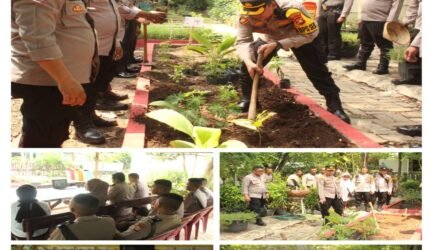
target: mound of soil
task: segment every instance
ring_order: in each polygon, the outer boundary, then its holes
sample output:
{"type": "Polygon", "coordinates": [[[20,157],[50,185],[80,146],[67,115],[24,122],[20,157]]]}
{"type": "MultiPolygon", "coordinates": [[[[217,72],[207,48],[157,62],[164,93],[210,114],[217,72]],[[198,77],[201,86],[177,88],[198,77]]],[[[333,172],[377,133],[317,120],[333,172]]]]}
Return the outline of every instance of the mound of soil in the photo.
{"type": "MultiPolygon", "coordinates": [[[[296,103],[293,95],[281,89],[268,80],[264,80],[260,86],[258,96],[259,111],[267,110],[275,112],[278,114],[265,122],[260,134],[245,128],[232,124],[223,129],[221,142],[233,139],[242,141],[249,147],[277,147],[281,148],[292,147],[328,147],[332,148],[351,147],[354,146],[335,130],[313,114],[306,106],[296,103]]],[[[185,80],[179,84],[172,81],[168,76],[173,73],[172,64],[168,65],[163,65],[166,63],[157,63],[157,52],[154,57],[156,64],[156,73],[152,72],[144,73],[152,79],[149,95],[149,101],[161,100],[172,94],[198,89],[199,90],[215,90],[217,86],[207,84],[204,77],[200,76],[187,76],[185,80]]],[[[183,139],[190,140],[187,135],[173,130],[169,127],[149,119],[145,121],[146,127],[146,143],[147,147],[169,147],[169,142],[174,139],[183,139]]],[[[169,53],[173,53],[176,57],[176,63],[182,63],[180,55],[187,52],[184,47],[179,47],[175,48],[170,48],[169,53]]],[[[188,60],[186,65],[193,69],[197,69],[201,62],[196,62],[191,65],[188,60]]],[[[237,116],[237,118],[246,118],[247,114],[244,113],[237,116]]],[[[207,108],[202,107],[203,111],[207,108]]]]}
{"type": "Polygon", "coordinates": [[[416,231],[416,229],[420,226],[422,221],[421,217],[415,216],[408,216],[406,217],[394,215],[380,214],[376,214],[376,218],[378,223],[380,227],[380,232],[376,235],[370,237],[370,240],[409,240],[416,231]]]}

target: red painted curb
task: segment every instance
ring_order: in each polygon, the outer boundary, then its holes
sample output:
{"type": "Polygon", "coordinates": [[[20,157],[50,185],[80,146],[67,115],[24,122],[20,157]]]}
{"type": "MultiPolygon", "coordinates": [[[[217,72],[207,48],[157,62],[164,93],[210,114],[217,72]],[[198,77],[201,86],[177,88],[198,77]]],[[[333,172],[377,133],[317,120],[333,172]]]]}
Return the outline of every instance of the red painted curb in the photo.
{"type": "MultiPolygon", "coordinates": [[[[353,143],[359,147],[364,148],[381,148],[384,147],[375,142],[366,136],[361,132],[355,128],[341,120],[341,119],[324,109],[312,99],[306,96],[296,89],[291,88],[289,89],[285,90],[294,95],[296,101],[301,104],[308,106],[311,111],[353,143]]],[[[280,79],[275,75],[266,69],[263,76],[272,81],[279,86],[280,79]]]]}
{"type": "Polygon", "coordinates": [[[422,216],[422,210],[420,209],[408,209],[392,208],[394,206],[402,202],[404,200],[400,200],[398,201],[393,203],[387,206],[383,207],[383,211],[386,211],[392,213],[405,214],[407,212],[406,214],[408,215],[418,216],[422,216]]]}

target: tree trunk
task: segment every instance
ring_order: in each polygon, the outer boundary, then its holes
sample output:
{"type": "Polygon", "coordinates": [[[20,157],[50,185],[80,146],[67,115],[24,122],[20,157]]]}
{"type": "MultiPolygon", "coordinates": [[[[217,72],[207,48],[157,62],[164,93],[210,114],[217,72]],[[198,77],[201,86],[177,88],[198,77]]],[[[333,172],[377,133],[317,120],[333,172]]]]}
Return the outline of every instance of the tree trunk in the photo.
{"type": "Polygon", "coordinates": [[[398,173],[398,180],[400,181],[402,177],[402,154],[400,151],[398,154],[398,166],[399,164],[398,173]]]}
{"type": "Polygon", "coordinates": [[[362,167],[367,167],[368,165],[368,154],[369,153],[365,152],[363,153],[362,154],[362,167]]]}
{"type": "Polygon", "coordinates": [[[283,153],[281,157],[280,158],[278,165],[276,166],[274,170],[276,170],[281,171],[287,162],[289,158],[289,153],[283,153]]]}
{"type": "Polygon", "coordinates": [[[98,178],[99,170],[98,172],[99,166],[99,154],[97,151],[95,154],[95,164],[94,173],[93,173],[95,178],[98,178]]]}

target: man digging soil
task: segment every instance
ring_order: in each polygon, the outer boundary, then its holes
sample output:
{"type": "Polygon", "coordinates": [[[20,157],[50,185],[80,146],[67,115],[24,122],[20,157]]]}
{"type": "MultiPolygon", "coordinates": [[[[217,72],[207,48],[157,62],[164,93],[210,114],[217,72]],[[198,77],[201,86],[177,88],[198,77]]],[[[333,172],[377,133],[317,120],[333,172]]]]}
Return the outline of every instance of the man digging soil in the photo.
{"type": "Polygon", "coordinates": [[[350,119],[343,109],[339,94],[340,90],[336,85],[326,65],[327,60],[316,38],[318,34],[318,26],[300,2],[293,0],[240,0],[243,6],[238,25],[238,34],[235,47],[237,52],[243,63],[241,69],[241,74],[240,81],[242,89],[243,98],[239,106],[245,113],[249,107],[253,80],[255,73],[262,74],[264,70],[255,63],[258,52],[263,55],[263,65],[268,64],[272,57],[276,56],[278,50],[282,49],[286,50],[291,49],[307,76],[319,93],[325,97],[328,111],[332,113],[344,121],[350,124],[350,119]],[[255,41],[253,39],[253,32],[265,34],[263,39],[260,38],[255,41]]]}

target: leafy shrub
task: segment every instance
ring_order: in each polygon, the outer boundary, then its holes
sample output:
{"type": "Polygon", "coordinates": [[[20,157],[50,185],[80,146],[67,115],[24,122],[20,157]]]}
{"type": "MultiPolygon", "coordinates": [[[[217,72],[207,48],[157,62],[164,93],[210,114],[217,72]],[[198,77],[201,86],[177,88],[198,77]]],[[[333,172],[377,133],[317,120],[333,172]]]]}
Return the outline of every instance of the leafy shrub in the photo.
{"type": "Polygon", "coordinates": [[[406,47],[404,46],[398,46],[390,50],[388,54],[391,60],[398,61],[400,63],[404,62],[405,61],[404,57],[404,53],[406,49],[406,47]]]}
{"type": "Polygon", "coordinates": [[[311,191],[311,193],[305,196],[304,199],[304,204],[307,209],[311,209],[313,210],[318,208],[319,206],[319,196],[317,190],[314,188],[312,188],[311,191]]]}
{"type": "Polygon", "coordinates": [[[414,203],[415,202],[421,202],[422,198],[422,191],[420,187],[420,182],[416,180],[406,180],[400,184],[400,196],[407,201],[414,203]]]}
{"type": "Polygon", "coordinates": [[[220,203],[221,209],[222,211],[227,213],[244,211],[248,210],[248,205],[244,202],[244,198],[240,187],[233,184],[222,184],[220,190],[220,203]]]}
{"type": "Polygon", "coordinates": [[[267,185],[269,195],[269,199],[268,208],[273,209],[286,209],[289,205],[287,200],[288,198],[286,186],[285,182],[282,178],[280,173],[276,172],[273,175],[273,181],[267,185]]]}

